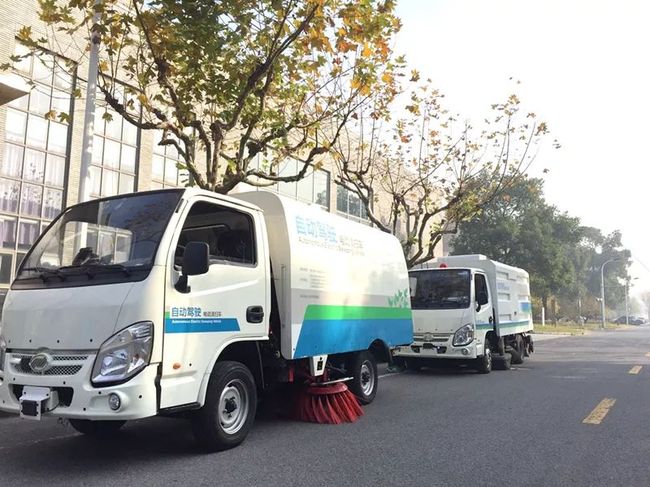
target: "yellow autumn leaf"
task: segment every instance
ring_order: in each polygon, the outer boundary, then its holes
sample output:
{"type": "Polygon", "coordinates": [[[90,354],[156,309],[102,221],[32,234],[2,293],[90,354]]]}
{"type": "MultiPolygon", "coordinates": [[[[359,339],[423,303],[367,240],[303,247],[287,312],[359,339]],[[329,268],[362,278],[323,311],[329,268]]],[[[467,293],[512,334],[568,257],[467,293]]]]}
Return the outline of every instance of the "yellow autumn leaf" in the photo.
{"type": "Polygon", "coordinates": [[[19,29],[19,30],[16,35],[16,36],[20,41],[27,42],[31,39],[31,36],[32,30],[30,26],[24,26],[19,29]]]}
{"type": "Polygon", "coordinates": [[[372,55],[372,50],[368,44],[365,44],[363,49],[362,52],[362,56],[364,57],[368,57],[372,55]]]}
{"type": "Polygon", "coordinates": [[[106,60],[102,60],[98,63],[98,67],[101,72],[106,72],[109,70],[109,66],[107,61],[106,60]]]}

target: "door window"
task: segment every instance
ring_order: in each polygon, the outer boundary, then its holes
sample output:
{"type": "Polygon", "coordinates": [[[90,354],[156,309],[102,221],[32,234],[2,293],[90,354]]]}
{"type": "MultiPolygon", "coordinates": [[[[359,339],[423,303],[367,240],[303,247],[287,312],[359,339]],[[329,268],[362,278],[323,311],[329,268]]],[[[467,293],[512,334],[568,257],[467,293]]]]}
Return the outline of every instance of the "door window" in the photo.
{"type": "Polygon", "coordinates": [[[256,252],[252,218],[248,215],[239,211],[206,202],[197,202],[192,207],[186,219],[177,244],[175,256],[175,265],[180,267],[185,246],[190,242],[202,242],[207,243],[209,248],[210,264],[229,262],[235,264],[256,265],[256,252]]]}
{"type": "Polygon", "coordinates": [[[487,298],[488,295],[489,297],[488,290],[485,276],[481,274],[475,274],[475,297],[478,302],[478,298],[483,292],[487,298]]]}

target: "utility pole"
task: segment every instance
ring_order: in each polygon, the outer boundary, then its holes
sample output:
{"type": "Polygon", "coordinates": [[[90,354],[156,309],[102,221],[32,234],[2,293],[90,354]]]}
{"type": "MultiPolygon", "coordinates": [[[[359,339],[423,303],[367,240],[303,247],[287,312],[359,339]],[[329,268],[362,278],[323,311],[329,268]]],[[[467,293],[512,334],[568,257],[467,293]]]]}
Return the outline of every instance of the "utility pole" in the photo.
{"type": "Polygon", "coordinates": [[[606,265],[611,262],[617,262],[621,259],[611,259],[604,262],[601,267],[601,329],[605,329],[605,297],[604,276],[604,269],[606,265]]]}
{"type": "Polygon", "coordinates": [[[91,186],[90,177],[90,166],[92,161],[96,97],[98,68],[99,64],[99,46],[101,38],[95,27],[101,19],[101,15],[98,11],[98,6],[101,0],[95,0],[95,13],[93,19],[93,27],[91,32],[90,43],[89,63],[87,81],[84,121],[84,130],[82,144],[82,148],[78,202],[84,202],[90,200],[90,190],[91,186]]]}

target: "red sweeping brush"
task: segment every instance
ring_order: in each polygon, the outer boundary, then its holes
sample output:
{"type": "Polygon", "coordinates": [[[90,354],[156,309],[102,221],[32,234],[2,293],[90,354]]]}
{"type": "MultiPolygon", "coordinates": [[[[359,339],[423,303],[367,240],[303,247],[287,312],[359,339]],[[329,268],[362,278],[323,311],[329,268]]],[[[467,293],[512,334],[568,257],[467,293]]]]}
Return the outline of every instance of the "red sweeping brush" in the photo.
{"type": "Polygon", "coordinates": [[[343,382],[324,385],[310,385],[301,389],[296,400],[294,414],[294,418],[300,421],[328,424],[340,424],[344,422],[353,422],[363,415],[363,411],[355,397],[343,382]]]}

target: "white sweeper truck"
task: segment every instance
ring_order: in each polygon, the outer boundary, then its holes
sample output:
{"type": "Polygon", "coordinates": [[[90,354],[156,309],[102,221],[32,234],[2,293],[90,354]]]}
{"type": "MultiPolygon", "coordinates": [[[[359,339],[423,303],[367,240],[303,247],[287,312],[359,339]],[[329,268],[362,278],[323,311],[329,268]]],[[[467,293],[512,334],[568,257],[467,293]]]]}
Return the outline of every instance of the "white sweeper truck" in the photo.
{"type": "Polygon", "coordinates": [[[457,363],[462,362],[472,366],[481,373],[490,373],[494,363],[495,368],[508,369],[511,363],[520,364],[533,350],[533,342],[531,334],[533,327],[528,274],[525,270],[491,260],[483,255],[457,255],[437,258],[419,268],[409,272],[411,302],[413,311],[414,342],[408,346],[398,346],[393,355],[408,368],[416,370],[426,364],[457,363]]]}
{"type": "Polygon", "coordinates": [[[242,443],[253,424],[259,393],[273,383],[292,382],[300,386],[297,398],[287,396],[287,407],[299,419],[322,422],[352,421],[362,413],[359,406],[373,401],[378,386],[377,361],[389,361],[392,347],[411,344],[413,329],[408,291],[408,275],[401,248],[395,237],[329,213],[314,205],[306,205],[263,191],[226,196],[191,188],[128,194],[86,202],[68,208],[50,224],[26,256],[6,298],[0,329],[0,409],[34,421],[46,416],[67,418],[75,429],[90,436],[114,433],[128,420],[161,415],[190,415],[197,440],[208,450],[222,450],[242,443]]]}

